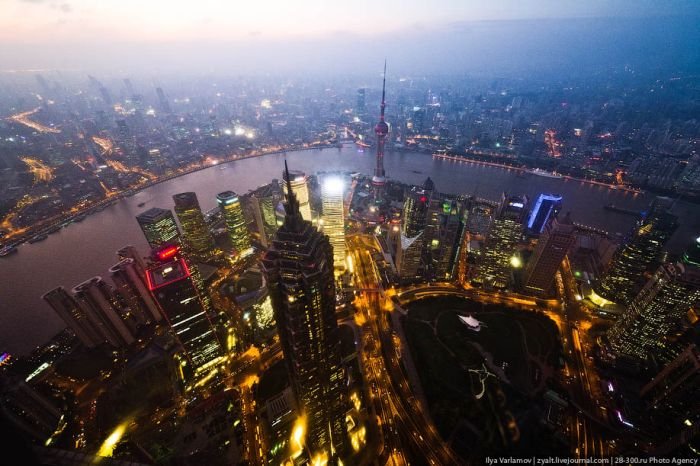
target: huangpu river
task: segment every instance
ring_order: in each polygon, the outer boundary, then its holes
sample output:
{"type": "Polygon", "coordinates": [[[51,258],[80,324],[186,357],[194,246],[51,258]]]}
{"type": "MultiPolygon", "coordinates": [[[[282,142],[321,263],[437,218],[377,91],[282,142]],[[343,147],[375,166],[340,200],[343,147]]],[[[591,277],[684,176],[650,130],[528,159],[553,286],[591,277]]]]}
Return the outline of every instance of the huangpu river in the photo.
{"type": "MultiPolygon", "coordinates": [[[[228,190],[243,194],[282,176],[284,154],[271,154],[214,166],[154,185],[130,197],[124,198],[100,212],[94,213],[81,222],[71,224],[40,242],[18,246],[18,252],[0,259],[0,352],[25,354],[38,345],[43,344],[64,327],[63,322],[40,297],[47,291],[61,284],[68,289],[96,275],[108,277],[107,271],[116,261],[115,251],[128,244],[134,245],[146,255],[146,242],[135,219],[136,215],[152,207],[173,208],[172,195],[179,192],[195,191],[204,212],[216,206],[216,193],[228,190]]],[[[636,221],[634,217],[603,209],[609,202],[623,208],[645,210],[654,196],[648,193],[639,194],[571,180],[518,173],[516,170],[434,158],[429,154],[406,152],[388,152],[385,157],[385,168],[389,178],[406,183],[422,184],[429,175],[440,192],[473,194],[482,198],[497,200],[503,191],[513,194],[527,194],[532,200],[540,193],[557,193],[563,195],[563,212],[570,211],[574,221],[616,233],[626,234],[636,221]]],[[[372,174],[375,163],[374,152],[371,148],[363,152],[352,146],[345,146],[341,149],[333,148],[306,150],[286,153],[290,168],[308,173],[339,170],[372,174]]],[[[680,252],[692,239],[700,234],[700,205],[679,201],[672,211],[681,218],[681,225],[667,246],[673,252],[680,252]]]]}

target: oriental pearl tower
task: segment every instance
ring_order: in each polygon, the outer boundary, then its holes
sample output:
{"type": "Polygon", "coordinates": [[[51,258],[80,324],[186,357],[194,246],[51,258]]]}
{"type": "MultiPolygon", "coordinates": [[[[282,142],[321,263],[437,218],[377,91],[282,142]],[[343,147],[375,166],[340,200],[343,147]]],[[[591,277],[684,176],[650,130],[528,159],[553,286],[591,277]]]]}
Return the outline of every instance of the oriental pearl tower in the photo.
{"type": "Polygon", "coordinates": [[[386,183],[386,179],[384,165],[384,153],[385,141],[389,131],[389,126],[385,121],[385,93],[386,71],[386,59],[385,61],[381,104],[380,119],[375,128],[375,132],[377,136],[376,168],[372,180],[375,204],[381,204],[384,192],[384,187],[386,183]]]}

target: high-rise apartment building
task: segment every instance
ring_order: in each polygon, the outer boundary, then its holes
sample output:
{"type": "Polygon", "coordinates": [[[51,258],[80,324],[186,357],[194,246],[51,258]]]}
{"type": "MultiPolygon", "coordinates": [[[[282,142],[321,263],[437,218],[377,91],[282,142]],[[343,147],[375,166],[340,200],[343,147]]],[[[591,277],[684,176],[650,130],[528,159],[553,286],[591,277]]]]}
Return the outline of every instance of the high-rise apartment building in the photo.
{"type": "Polygon", "coordinates": [[[58,287],[43,295],[42,299],[46,301],[65,323],[73,332],[85,347],[92,348],[102,343],[104,339],[100,331],[88,317],[84,310],[79,306],[71,294],[62,287],[58,287]]]}
{"type": "Polygon", "coordinates": [[[167,243],[180,243],[179,231],[174,216],[170,210],[158,208],[152,208],[136,216],[137,221],[143,232],[150,247],[154,248],[167,243]]]}
{"type": "Polygon", "coordinates": [[[301,214],[295,192],[291,186],[291,176],[285,175],[288,186],[287,191],[286,216],[262,260],[262,264],[277,324],[284,356],[299,409],[306,420],[306,446],[312,455],[324,453],[329,457],[342,456],[346,448],[345,418],[347,402],[339,345],[338,331],[335,309],[336,304],[332,246],[327,236],[318,231],[301,214]]]}
{"type": "Polygon", "coordinates": [[[80,284],[73,288],[72,292],[78,305],[93,324],[101,333],[105,341],[115,347],[121,347],[130,345],[134,342],[135,338],[125,320],[130,310],[123,301],[122,297],[115,292],[114,288],[104,281],[101,277],[97,276],[80,284]]]}
{"type": "Polygon", "coordinates": [[[149,291],[146,283],[145,272],[135,260],[131,258],[125,258],[109,269],[110,275],[118,293],[120,294],[131,311],[140,324],[146,324],[150,322],[160,322],[163,318],[158,308],[149,291]]]}

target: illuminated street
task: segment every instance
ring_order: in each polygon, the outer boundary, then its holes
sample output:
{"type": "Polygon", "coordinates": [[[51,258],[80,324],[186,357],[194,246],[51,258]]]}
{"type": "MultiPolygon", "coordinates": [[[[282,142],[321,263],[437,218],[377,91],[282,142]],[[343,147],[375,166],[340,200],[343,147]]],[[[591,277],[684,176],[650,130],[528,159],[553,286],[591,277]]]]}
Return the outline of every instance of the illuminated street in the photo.
{"type": "Polygon", "coordinates": [[[364,289],[359,296],[360,310],[367,322],[363,327],[365,364],[370,369],[366,375],[372,387],[377,387],[371,395],[379,399],[377,413],[380,417],[385,441],[383,456],[390,462],[395,454],[400,461],[407,461],[405,439],[412,443],[411,447],[415,446],[412,452],[420,451],[430,464],[457,464],[461,462],[439,436],[422,404],[413,394],[408,380],[399,364],[397,353],[393,349],[392,336],[387,324],[386,306],[393,307],[376,284],[380,283],[376,275],[375,267],[370,257],[371,238],[356,236],[349,239],[350,250],[353,255],[359,289],[364,289]]]}

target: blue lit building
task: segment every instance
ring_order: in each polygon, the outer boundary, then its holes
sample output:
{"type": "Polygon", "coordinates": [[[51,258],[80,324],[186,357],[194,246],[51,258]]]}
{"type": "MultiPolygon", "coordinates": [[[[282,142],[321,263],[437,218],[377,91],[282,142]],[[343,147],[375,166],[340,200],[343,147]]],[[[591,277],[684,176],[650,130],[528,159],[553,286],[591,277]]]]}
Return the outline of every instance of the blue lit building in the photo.
{"type": "Polygon", "coordinates": [[[540,194],[537,199],[533,208],[528,218],[527,225],[528,230],[535,234],[539,234],[543,232],[544,228],[550,219],[556,216],[561,207],[562,200],[562,196],[551,194],[540,194]]]}

